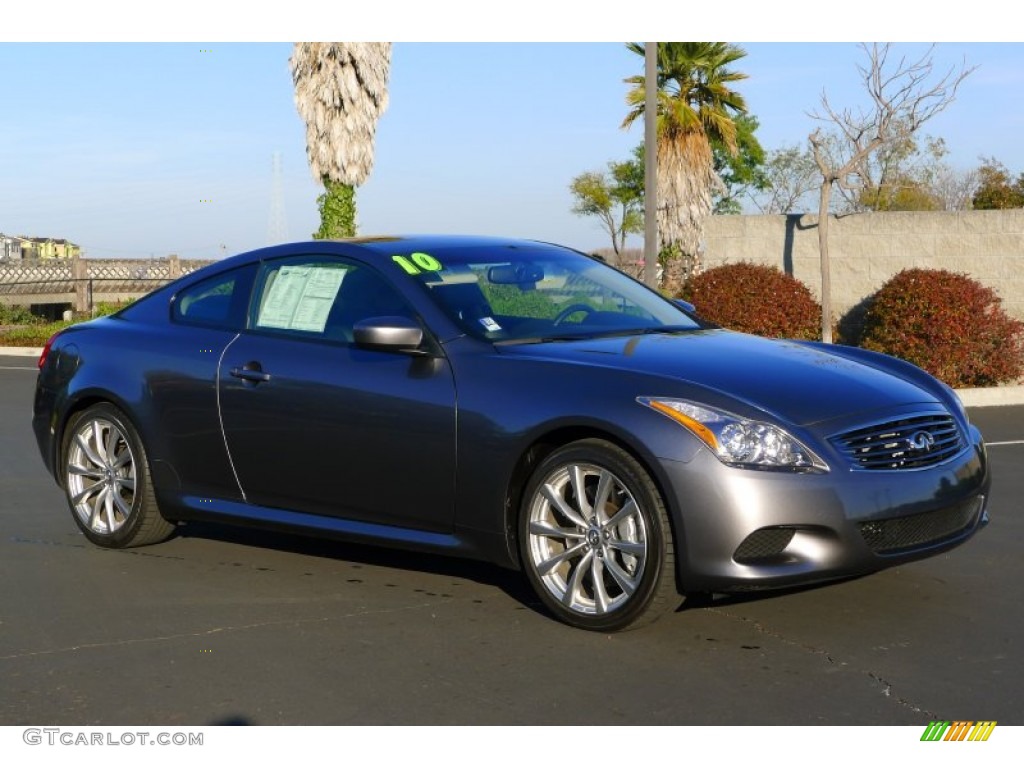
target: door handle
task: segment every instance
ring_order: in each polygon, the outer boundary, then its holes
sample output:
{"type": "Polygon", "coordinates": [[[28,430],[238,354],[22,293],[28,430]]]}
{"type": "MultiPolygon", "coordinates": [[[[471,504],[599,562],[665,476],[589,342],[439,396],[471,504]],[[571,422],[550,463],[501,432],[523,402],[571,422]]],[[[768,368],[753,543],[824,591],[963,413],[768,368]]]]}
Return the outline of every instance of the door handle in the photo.
{"type": "Polygon", "coordinates": [[[249,382],[256,383],[260,383],[269,381],[271,377],[269,373],[264,372],[258,362],[249,362],[239,368],[237,367],[230,369],[230,376],[249,382]]]}

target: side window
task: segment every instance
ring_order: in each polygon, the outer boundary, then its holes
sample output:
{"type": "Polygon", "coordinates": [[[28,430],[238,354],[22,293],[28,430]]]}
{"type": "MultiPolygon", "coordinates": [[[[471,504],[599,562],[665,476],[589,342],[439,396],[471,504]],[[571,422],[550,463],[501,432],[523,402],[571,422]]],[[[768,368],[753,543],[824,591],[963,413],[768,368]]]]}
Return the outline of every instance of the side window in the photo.
{"type": "Polygon", "coordinates": [[[247,305],[255,269],[255,265],[249,265],[210,278],[183,289],[174,300],[171,316],[176,322],[235,330],[244,329],[247,305]]]}
{"type": "Polygon", "coordinates": [[[385,279],[369,267],[335,259],[308,257],[268,263],[264,267],[251,327],[256,330],[284,333],[307,338],[351,342],[353,326],[361,320],[374,316],[395,315],[413,317],[414,313],[401,296],[385,279]]]}

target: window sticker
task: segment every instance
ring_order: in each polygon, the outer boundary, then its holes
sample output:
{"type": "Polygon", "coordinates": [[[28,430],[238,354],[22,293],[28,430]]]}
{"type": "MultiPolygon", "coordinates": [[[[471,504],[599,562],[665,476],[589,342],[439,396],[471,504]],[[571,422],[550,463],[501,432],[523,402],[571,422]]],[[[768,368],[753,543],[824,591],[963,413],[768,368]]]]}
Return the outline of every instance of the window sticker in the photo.
{"type": "Polygon", "coordinates": [[[331,265],[288,265],[280,268],[269,288],[257,320],[257,327],[285,329],[319,333],[324,331],[328,316],[345,274],[345,269],[331,265]]]}
{"type": "Polygon", "coordinates": [[[407,256],[401,255],[393,255],[392,260],[398,264],[407,273],[411,275],[418,275],[424,272],[438,272],[443,269],[443,265],[434,257],[428,254],[420,252],[415,252],[407,256]]]}
{"type": "Polygon", "coordinates": [[[489,332],[494,332],[502,330],[501,326],[491,317],[484,317],[479,320],[480,324],[489,332]]]}

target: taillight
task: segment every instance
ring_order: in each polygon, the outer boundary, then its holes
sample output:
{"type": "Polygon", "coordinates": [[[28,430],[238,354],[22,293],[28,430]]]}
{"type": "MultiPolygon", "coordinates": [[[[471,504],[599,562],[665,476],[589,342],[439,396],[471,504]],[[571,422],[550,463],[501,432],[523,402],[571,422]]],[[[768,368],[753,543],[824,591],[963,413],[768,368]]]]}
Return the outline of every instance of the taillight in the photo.
{"type": "Polygon", "coordinates": [[[46,343],[38,360],[38,368],[42,369],[49,355],[52,345],[59,334],[59,332],[53,335],[46,343]]]}

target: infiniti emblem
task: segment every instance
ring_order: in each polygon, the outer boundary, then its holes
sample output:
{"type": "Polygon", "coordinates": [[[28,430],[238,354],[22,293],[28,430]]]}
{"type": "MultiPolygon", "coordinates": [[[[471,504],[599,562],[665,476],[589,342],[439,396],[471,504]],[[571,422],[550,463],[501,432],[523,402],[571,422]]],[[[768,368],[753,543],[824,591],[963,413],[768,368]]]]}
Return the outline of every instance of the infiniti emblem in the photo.
{"type": "Polygon", "coordinates": [[[917,451],[927,451],[931,449],[935,442],[934,436],[930,433],[924,430],[920,430],[911,435],[907,442],[909,449],[917,451]]]}

